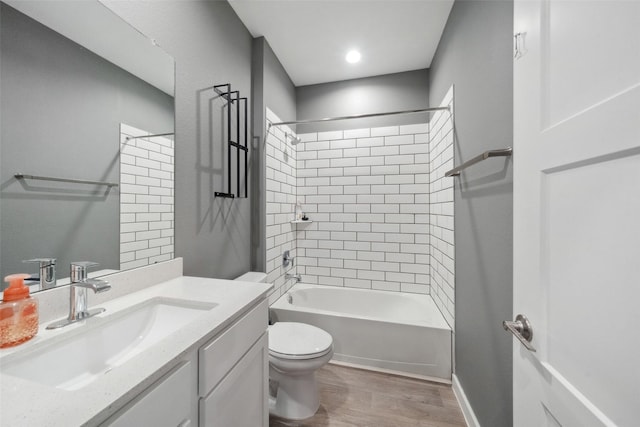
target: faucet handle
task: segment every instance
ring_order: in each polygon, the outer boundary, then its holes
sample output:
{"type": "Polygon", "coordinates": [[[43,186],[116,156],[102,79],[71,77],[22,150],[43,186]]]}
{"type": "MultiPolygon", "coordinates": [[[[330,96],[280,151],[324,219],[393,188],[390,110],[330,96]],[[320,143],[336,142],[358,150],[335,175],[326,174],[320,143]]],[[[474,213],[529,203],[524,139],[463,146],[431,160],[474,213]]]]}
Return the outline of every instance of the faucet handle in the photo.
{"type": "Polygon", "coordinates": [[[71,262],[70,267],[70,278],[72,283],[85,280],[87,277],[87,270],[91,267],[97,266],[100,264],[95,262],[89,261],[79,261],[77,262],[71,262]]]}
{"type": "Polygon", "coordinates": [[[100,265],[99,263],[91,261],[75,261],[70,263],[72,267],[75,266],[82,267],[86,269],[87,268],[100,265]]]}
{"type": "Polygon", "coordinates": [[[40,268],[47,267],[57,264],[56,263],[56,258],[33,258],[35,259],[22,260],[23,263],[39,263],[40,268]]]}

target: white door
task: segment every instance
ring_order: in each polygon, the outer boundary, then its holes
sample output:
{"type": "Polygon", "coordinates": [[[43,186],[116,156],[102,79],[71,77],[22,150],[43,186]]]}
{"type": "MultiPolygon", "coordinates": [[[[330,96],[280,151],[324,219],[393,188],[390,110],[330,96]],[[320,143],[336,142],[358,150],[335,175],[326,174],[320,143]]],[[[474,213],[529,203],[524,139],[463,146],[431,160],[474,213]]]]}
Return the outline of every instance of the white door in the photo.
{"type": "Polygon", "coordinates": [[[640,426],[640,1],[597,1],[515,0],[515,33],[522,33],[519,57],[514,60],[514,313],[527,315],[533,329],[532,352],[514,338],[513,355],[514,426],[518,427],[561,426],[640,426]]]}

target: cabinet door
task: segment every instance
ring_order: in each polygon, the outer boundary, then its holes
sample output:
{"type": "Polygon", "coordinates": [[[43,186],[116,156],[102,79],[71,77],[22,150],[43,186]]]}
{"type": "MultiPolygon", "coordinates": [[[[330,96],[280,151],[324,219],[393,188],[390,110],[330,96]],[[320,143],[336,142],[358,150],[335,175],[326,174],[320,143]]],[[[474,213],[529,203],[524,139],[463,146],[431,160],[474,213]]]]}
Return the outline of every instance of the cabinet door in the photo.
{"type": "Polygon", "coordinates": [[[190,422],[192,392],[195,388],[192,379],[191,362],[183,362],[171,372],[157,382],[104,423],[103,426],[118,427],[144,426],[165,427],[187,426],[194,424],[190,422]]]}
{"type": "Polygon", "coordinates": [[[200,400],[200,425],[208,427],[268,427],[268,346],[267,335],[265,332],[260,338],[247,352],[219,384],[204,398],[200,400]]]}
{"type": "Polygon", "coordinates": [[[264,299],[261,303],[218,336],[199,350],[199,395],[203,397],[207,396],[232,368],[264,332],[268,323],[268,303],[264,299]]]}

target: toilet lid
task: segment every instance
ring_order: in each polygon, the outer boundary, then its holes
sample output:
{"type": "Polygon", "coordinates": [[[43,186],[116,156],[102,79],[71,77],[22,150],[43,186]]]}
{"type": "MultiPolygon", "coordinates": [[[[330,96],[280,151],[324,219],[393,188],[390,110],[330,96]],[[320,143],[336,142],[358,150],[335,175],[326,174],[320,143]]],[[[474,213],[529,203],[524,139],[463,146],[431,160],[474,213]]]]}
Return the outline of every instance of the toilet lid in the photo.
{"type": "Polygon", "coordinates": [[[332,338],[330,334],[323,330],[314,326],[306,324],[293,322],[277,322],[269,328],[269,351],[277,356],[287,358],[297,358],[301,356],[312,357],[317,357],[327,353],[331,349],[332,343],[332,338]]]}

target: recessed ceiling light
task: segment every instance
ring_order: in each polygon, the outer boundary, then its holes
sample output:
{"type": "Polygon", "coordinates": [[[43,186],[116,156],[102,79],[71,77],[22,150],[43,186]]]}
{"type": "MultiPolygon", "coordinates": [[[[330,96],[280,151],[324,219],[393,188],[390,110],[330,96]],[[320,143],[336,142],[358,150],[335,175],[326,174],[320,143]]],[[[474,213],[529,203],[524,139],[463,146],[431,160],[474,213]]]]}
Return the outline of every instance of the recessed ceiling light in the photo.
{"type": "Polygon", "coordinates": [[[347,53],[346,57],[346,61],[353,64],[359,62],[361,58],[361,55],[359,51],[355,50],[352,50],[347,53]]]}

